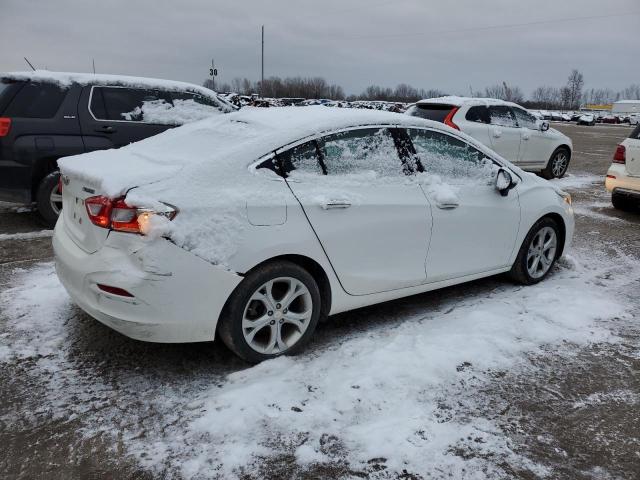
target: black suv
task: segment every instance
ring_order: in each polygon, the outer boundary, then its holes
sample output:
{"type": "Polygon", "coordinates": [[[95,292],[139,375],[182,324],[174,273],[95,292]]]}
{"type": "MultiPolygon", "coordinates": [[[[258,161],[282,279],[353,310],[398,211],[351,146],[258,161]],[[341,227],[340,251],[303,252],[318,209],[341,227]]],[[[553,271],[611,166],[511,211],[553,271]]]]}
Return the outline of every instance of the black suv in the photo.
{"type": "Polygon", "coordinates": [[[59,158],[100,149],[116,148],[157,134],[178,125],[145,120],[142,108],[144,102],[158,100],[174,105],[174,100],[190,100],[217,108],[221,112],[233,111],[235,107],[218,97],[214,92],[199,86],[178,82],[106,75],[68,74],[36,71],[32,73],[0,74],[0,200],[19,203],[36,203],[38,211],[48,226],[53,226],[62,207],[57,162],[59,158]]]}

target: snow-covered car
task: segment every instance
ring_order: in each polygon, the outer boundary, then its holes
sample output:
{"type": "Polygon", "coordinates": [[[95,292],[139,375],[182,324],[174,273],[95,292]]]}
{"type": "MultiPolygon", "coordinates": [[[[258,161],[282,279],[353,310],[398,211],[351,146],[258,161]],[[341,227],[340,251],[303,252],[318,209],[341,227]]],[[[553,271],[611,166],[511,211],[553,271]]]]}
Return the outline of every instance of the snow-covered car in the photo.
{"type": "Polygon", "coordinates": [[[640,124],[633,131],[627,139],[617,146],[612,163],[606,175],[605,185],[607,190],[612,193],[612,203],[615,208],[625,210],[631,207],[640,207],[640,124]]]}
{"type": "Polygon", "coordinates": [[[638,125],[640,122],[640,114],[630,114],[629,117],[629,121],[630,125],[638,125]]]}
{"type": "Polygon", "coordinates": [[[504,272],[526,285],[542,281],[570,242],[575,228],[570,197],[555,186],[516,167],[470,137],[439,123],[392,112],[318,107],[250,109],[190,124],[117,150],[90,153],[61,159],[64,207],[53,237],[58,276],[74,301],[91,316],[131,338],[156,342],[210,341],[219,336],[237,355],[252,363],[302,350],[321,317],[504,272]]]}
{"type": "Polygon", "coordinates": [[[540,121],[525,109],[517,104],[494,99],[459,97],[448,96],[421,100],[407,110],[408,115],[442,122],[471,136],[513,163],[526,170],[538,172],[546,179],[562,177],[567,172],[572,153],[572,140],[557,130],[550,128],[548,123],[540,121]]]}
{"type": "Polygon", "coordinates": [[[583,114],[578,118],[577,123],[579,125],[585,125],[594,126],[596,123],[596,119],[595,115],[591,114],[583,114]]]}

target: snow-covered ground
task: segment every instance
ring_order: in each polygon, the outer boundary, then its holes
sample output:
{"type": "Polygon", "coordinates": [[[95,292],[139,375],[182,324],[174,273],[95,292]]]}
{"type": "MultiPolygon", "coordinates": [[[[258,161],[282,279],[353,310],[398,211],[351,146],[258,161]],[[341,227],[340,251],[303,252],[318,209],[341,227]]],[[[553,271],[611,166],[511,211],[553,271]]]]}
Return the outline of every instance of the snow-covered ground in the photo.
{"type": "MultiPolygon", "coordinates": [[[[386,305],[357,312],[361,325],[358,331],[315,344],[304,356],[281,358],[225,375],[173,376],[170,382],[144,375],[144,370],[132,369],[114,381],[77,359],[79,335],[93,321],[74,308],[57,279],[52,262],[14,272],[10,287],[0,294],[3,330],[0,340],[0,363],[7,365],[19,359],[33,365],[27,373],[43,386],[47,396],[38,413],[67,421],[79,421],[83,436],[109,436],[147,469],[191,478],[234,478],[246,473],[256,476],[266,462],[287,455],[294,459],[296,470],[304,471],[320,464],[341,466],[384,479],[406,471],[424,475],[427,471],[437,478],[503,478],[502,462],[544,478],[549,473],[545,467],[522,455],[499,425],[482,413],[457,415],[457,404],[480,402],[473,389],[492,378],[492,372],[526,368],[528,355],[542,352],[543,347],[561,351],[596,342],[617,342],[609,323],[630,320],[630,304],[615,294],[628,285],[630,273],[639,271],[640,263],[623,255],[615,263],[603,256],[577,250],[561,262],[551,277],[538,285],[524,288],[499,280],[468,295],[437,292],[409,300],[399,311],[386,305]]],[[[0,419],[10,424],[25,412],[12,412],[0,419]]]]}

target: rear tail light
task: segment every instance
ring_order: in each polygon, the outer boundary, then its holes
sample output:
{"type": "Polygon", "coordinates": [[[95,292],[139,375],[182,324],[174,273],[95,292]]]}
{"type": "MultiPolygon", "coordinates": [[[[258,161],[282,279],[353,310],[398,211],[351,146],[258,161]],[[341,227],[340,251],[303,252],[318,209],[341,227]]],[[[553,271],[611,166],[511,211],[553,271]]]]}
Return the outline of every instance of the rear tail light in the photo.
{"type": "Polygon", "coordinates": [[[444,124],[455,129],[460,130],[460,128],[454,123],[452,119],[459,109],[458,107],[455,107],[448,113],[444,120],[444,124]]]}
{"type": "Polygon", "coordinates": [[[127,205],[123,197],[112,200],[107,197],[101,196],[98,196],[85,199],[85,204],[89,218],[94,225],[104,228],[108,228],[117,231],[143,234],[149,219],[153,216],[161,216],[171,220],[177,215],[177,209],[168,205],[161,211],[157,211],[150,209],[136,207],[127,205]]]}
{"type": "Polygon", "coordinates": [[[124,297],[132,298],[135,296],[134,295],[127,291],[121,288],[102,284],[97,284],[98,289],[107,293],[124,297]]]}
{"type": "Polygon", "coordinates": [[[626,162],[626,149],[624,145],[618,145],[615,152],[613,159],[613,163],[625,164],[626,162]]]}
{"type": "Polygon", "coordinates": [[[0,117],[0,137],[4,137],[7,136],[10,130],[11,124],[11,119],[6,117],[0,117]]]}

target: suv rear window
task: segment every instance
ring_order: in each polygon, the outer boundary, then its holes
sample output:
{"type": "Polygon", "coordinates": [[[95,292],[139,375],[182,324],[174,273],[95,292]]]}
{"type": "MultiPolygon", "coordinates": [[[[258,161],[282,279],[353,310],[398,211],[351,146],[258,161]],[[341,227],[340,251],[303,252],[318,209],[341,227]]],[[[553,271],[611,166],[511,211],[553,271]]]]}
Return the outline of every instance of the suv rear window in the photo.
{"type": "Polygon", "coordinates": [[[24,85],[17,94],[4,113],[5,116],[23,118],[51,118],[55,116],[63,101],[66,96],[68,89],[62,87],[51,83],[38,83],[32,82],[24,85]]]}
{"type": "Polygon", "coordinates": [[[431,105],[426,104],[424,105],[420,104],[416,104],[414,109],[413,107],[409,113],[409,114],[417,117],[435,121],[443,123],[447,115],[454,107],[450,105],[431,104],[431,105]]]}
{"type": "Polygon", "coordinates": [[[630,135],[629,138],[634,139],[640,139],[640,123],[639,123],[630,135]]]}
{"type": "Polygon", "coordinates": [[[135,121],[139,122],[144,120],[141,108],[144,102],[159,100],[163,100],[168,103],[172,103],[168,92],[161,92],[154,90],[125,88],[119,87],[93,87],[91,96],[90,109],[95,118],[99,120],[126,121],[135,121]]]}

